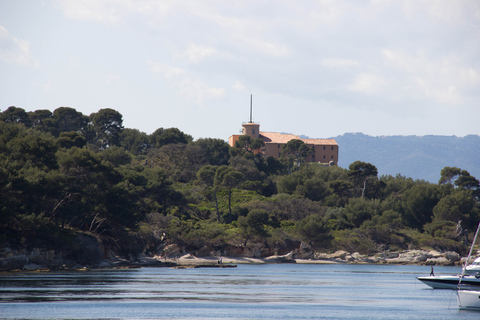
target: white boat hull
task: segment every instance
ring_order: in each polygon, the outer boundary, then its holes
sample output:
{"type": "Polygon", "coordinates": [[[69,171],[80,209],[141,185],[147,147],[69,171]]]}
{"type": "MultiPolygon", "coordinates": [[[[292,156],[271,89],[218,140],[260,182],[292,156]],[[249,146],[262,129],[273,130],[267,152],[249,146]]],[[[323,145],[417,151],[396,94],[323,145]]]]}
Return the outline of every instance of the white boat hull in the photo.
{"type": "Polygon", "coordinates": [[[457,293],[457,297],[459,308],[462,309],[476,310],[480,311],[480,291],[476,290],[458,290],[457,293]]]}
{"type": "MultiPolygon", "coordinates": [[[[435,276],[417,277],[418,280],[431,287],[435,289],[457,289],[459,284],[460,276],[458,275],[453,275],[449,276],[435,276]]],[[[473,276],[464,276],[461,282],[463,285],[467,285],[471,286],[476,287],[480,290],[480,278],[473,276]]]]}

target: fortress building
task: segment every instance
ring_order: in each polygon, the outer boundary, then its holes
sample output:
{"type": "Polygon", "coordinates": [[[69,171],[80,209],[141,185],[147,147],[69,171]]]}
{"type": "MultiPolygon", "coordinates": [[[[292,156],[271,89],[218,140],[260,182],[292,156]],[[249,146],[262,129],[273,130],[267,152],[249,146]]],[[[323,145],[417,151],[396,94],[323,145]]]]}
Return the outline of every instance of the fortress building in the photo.
{"type": "MultiPolygon", "coordinates": [[[[282,146],[292,139],[297,139],[301,140],[309,147],[314,149],[314,153],[305,160],[308,162],[314,162],[326,164],[337,165],[338,163],[338,159],[339,147],[334,139],[301,139],[298,135],[267,132],[260,131],[260,124],[252,122],[252,112],[250,108],[250,121],[242,124],[242,135],[247,135],[254,139],[262,139],[266,145],[256,152],[262,154],[267,158],[271,156],[277,158],[281,157],[282,146]]],[[[229,137],[229,145],[233,147],[241,135],[233,135],[229,137]]]]}

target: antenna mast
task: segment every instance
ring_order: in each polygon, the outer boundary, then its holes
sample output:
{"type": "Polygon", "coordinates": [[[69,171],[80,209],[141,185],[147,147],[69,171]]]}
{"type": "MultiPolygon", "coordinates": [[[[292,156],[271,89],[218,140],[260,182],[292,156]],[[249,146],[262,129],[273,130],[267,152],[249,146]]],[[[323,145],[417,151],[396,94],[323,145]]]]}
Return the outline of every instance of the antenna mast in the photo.
{"type": "Polygon", "coordinates": [[[253,123],[252,118],[252,94],[251,94],[250,109],[250,121],[248,122],[253,123]]]}

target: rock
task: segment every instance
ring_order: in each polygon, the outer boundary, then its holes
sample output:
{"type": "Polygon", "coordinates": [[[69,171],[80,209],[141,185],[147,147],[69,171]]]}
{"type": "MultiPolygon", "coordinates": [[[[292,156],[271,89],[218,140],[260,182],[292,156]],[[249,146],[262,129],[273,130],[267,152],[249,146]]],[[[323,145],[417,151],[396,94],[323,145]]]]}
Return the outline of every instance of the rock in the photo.
{"type": "Polygon", "coordinates": [[[412,262],[412,261],[411,257],[397,257],[399,258],[386,259],[386,263],[391,264],[411,264],[412,262]]]}
{"type": "Polygon", "coordinates": [[[0,261],[0,269],[2,270],[6,270],[23,269],[24,265],[28,264],[28,259],[26,254],[19,254],[17,255],[10,256],[6,258],[5,258],[0,261]]]}
{"type": "Polygon", "coordinates": [[[454,264],[453,262],[449,260],[444,257],[439,257],[437,258],[430,258],[426,260],[425,264],[428,265],[435,265],[450,266],[454,264]]]}
{"type": "Polygon", "coordinates": [[[23,270],[31,271],[38,270],[42,268],[42,266],[35,263],[28,263],[23,266],[23,270]]]}
{"type": "Polygon", "coordinates": [[[383,253],[379,254],[377,254],[371,257],[368,258],[373,262],[371,263],[385,263],[386,261],[386,259],[383,253]]]}
{"type": "Polygon", "coordinates": [[[178,245],[174,244],[170,244],[166,246],[165,246],[164,250],[165,256],[170,257],[174,257],[179,255],[182,250],[181,249],[178,245]]]}
{"type": "Polygon", "coordinates": [[[350,255],[356,260],[360,260],[362,256],[359,254],[361,253],[355,252],[350,255]]]}
{"type": "Polygon", "coordinates": [[[113,266],[112,263],[111,263],[107,260],[105,260],[101,262],[100,263],[98,266],[100,268],[109,268],[113,266]]]}
{"type": "Polygon", "coordinates": [[[346,255],[344,259],[345,260],[351,262],[355,261],[356,259],[351,255],[346,255]]]}
{"type": "Polygon", "coordinates": [[[386,255],[386,259],[391,259],[398,258],[400,254],[401,253],[395,252],[388,252],[386,255]]]}
{"type": "Polygon", "coordinates": [[[444,257],[448,260],[454,262],[460,261],[460,255],[458,253],[450,251],[444,253],[444,257]]]}
{"type": "Polygon", "coordinates": [[[439,252],[435,250],[430,250],[428,253],[429,256],[433,258],[437,258],[442,256],[442,253],[439,252]]]}
{"type": "Polygon", "coordinates": [[[340,259],[345,260],[345,256],[349,253],[343,250],[339,250],[332,254],[329,254],[325,257],[328,259],[340,259]]]}
{"type": "Polygon", "coordinates": [[[427,261],[428,257],[426,255],[422,254],[417,256],[416,256],[413,261],[415,263],[423,263],[427,261]]]}
{"type": "Polygon", "coordinates": [[[292,258],[293,256],[293,252],[291,252],[287,254],[282,256],[272,256],[265,258],[265,261],[271,263],[296,263],[296,261],[292,258]]]}

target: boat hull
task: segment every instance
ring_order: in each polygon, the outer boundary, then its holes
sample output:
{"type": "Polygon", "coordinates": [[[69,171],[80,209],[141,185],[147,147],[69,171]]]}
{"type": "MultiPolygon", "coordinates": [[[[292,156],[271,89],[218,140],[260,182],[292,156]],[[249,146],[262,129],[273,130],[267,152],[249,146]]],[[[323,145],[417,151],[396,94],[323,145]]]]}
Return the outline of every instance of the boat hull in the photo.
{"type": "Polygon", "coordinates": [[[480,311],[480,291],[478,290],[458,290],[457,293],[457,297],[459,308],[462,309],[476,310],[480,311]]]}
{"type": "MultiPolygon", "coordinates": [[[[430,276],[426,277],[417,277],[418,280],[431,287],[435,289],[457,289],[459,284],[460,276],[430,276]]],[[[472,287],[480,289],[480,278],[466,276],[462,278],[461,284],[468,285],[472,287]]]]}

